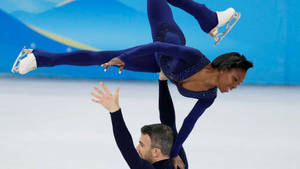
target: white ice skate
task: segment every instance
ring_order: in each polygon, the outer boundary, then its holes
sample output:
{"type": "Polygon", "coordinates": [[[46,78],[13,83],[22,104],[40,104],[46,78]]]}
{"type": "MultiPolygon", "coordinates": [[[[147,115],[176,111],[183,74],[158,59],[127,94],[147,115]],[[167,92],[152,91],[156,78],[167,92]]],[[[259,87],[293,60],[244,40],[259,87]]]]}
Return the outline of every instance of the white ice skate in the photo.
{"type": "Polygon", "coordinates": [[[235,25],[240,18],[241,16],[240,12],[236,12],[233,8],[229,8],[224,11],[219,12],[215,12],[217,13],[218,21],[218,25],[213,29],[209,32],[209,34],[215,41],[214,46],[216,46],[229,32],[235,25]],[[226,28],[224,32],[218,33],[218,28],[224,26],[226,23],[226,28]],[[233,21],[233,22],[230,26],[231,21],[233,21]]]}
{"type": "Polygon", "coordinates": [[[37,68],[36,58],[35,57],[33,53],[32,54],[33,49],[26,49],[26,47],[24,47],[18,56],[13,66],[11,71],[14,73],[26,74],[27,73],[37,68]],[[23,59],[22,59],[25,55],[26,57],[23,59]]]}

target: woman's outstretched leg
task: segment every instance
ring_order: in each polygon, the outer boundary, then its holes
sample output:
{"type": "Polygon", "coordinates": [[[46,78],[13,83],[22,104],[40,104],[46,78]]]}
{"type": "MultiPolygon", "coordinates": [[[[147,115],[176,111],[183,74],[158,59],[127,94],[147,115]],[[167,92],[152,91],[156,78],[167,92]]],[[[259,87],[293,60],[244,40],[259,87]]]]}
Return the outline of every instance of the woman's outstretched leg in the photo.
{"type": "MultiPolygon", "coordinates": [[[[53,67],[59,65],[68,65],[81,66],[100,65],[107,62],[113,58],[119,56],[124,53],[137,48],[141,46],[137,46],[135,47],[123,50],[107,51],[100,51],[94,52],[96,51],[81,50],[72,52],[64,53],[55,53],[49,52],[39,49],[33,49],[22,50],[21,55],[22,53],[26,57],[21,60],[18,56],[17,60],[20,63],[14,65],[12,71],[17,72],[21,74],[25,74],[37,68],[42,67],[53,67]]],[[[156,63],[155,57],[153,52],[152,54],[145,55],[142,59],[138,59],[131,62],[126,63],[125,69],[134,71],[147,72],[159,72],[159,68],[156,63]]]]}
{"type": "Polygon", "coordinates": [[[198,22],[202,30],[207,33],[214,38],[216,42],[215,45],[229,32],[236,23],[240,17],[240,13],[235,12],[234,8],[229,8],[224,11],[218,12],[213,11],[208,8],[203,4],[198,3],[192,0],[167,0],[170,4],[183,10],[192,15],[198,22]],[[237,20],[230,26],[226,27],[226,31],[220,34],[218,32],[218,28],[221,27],[226,24],[229,24],[233,18],[237,20]],[[219,36],[222,35],[219,39],[218,35],[219,36]]]}
{"type": "Polygon", "coordinates": [[[122,54],[122,50],[118,51],[97,51],[99,52],[85,50],[81,50],[72,52],[64,53],[54,53],[46,51],[39,49],[34,49],[32,53],[33,53],[36,59],[37,65],[37,67],[51,67],[59,65],[68,65],[81,66],[100,65],[110,60],[111,58],[116,57],[122,54]]]}

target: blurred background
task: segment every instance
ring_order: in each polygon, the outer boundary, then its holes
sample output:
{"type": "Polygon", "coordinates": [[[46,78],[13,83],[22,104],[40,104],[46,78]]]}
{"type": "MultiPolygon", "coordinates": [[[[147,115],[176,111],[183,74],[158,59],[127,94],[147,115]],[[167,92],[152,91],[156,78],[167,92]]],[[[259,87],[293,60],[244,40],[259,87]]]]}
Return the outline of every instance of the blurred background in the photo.
{"type": "MultiPolygon", "coordinates": [[[[53,52],[68,52],[82,49],[91,50],[118,50],[152,42],[150,28],[147,18],[146,7],[147,0],[0,0],[0,161],[0,169],[37,169],[128,168],[116,146],[112,134],[109,114],[104,109],[90,101],[91,86],[97,85],[101,78],[113,91],[117,86],[121,86],[120,102],[128,127],[132,134],[134,142],[138,143],[140,126],[158,122],[157,97],[158,99],[157,74],[124,71],[120,76],[115,68],[105,72],[98,66],[77,67],[73,66],[58,66],[51,68],[40,68],[23,76],[11,73],[11,68],[17,56],[23,47],[44,49],[53,52]]],[[[212,38],[203,32],[194,18],[180,9],[171,7],[176,21],[185,34],[187,45],[198,49],[211,60],[221,54],[233,51],[243,54],[254,63],[254,68],[249,70],[246,79],[240,87],[228,94],[220,94],[213,105],[199,119],[191,135],[184,144],[190,164],[191,169],[205,168],[210,169],[219,168],[242,169],[300,169],[299,155],[300,151],[300,75],[300,31],[299,0],[234,0],[230,1],[220,0],[196,0],[213,10],[220,11],[232,6],[243,15],[241,19],[226,37],[214,48],[212,38]]],[[[178,129],[196,101],[180,96],[174,85],[169,85],[173,97],[176,110],[178,129]]]]}

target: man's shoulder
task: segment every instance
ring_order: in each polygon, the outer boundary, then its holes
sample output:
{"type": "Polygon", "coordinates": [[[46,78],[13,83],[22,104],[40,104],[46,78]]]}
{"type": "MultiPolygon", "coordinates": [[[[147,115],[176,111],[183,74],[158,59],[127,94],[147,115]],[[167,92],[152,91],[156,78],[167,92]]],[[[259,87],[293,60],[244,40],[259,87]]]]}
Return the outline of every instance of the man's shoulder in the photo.
{"type": "Polygon", "coordinates": [[[162,160],[154,163],[151,165],[153,165],[155,169],[173,169],[174,168],[170,159],[165,159],[167,160],[162,160]]]}

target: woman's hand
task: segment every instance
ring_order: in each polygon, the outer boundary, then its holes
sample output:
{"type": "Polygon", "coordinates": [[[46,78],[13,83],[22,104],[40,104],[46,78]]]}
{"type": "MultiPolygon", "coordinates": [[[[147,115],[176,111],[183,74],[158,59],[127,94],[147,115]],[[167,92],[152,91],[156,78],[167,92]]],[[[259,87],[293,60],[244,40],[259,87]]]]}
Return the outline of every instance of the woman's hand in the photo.
{"type": "Polygon", "coordinates": [[[102,106],[110,112],[115,112],[119,110],[120,109],[119,102],[119,87],[117,88],[114,95],[110,92],[108,88],[105,86],[103,82],[100,82],[100,84],[104,91],[101,90],[95,86],[93,86],[93,87],[97,93],[96,95],[94,92],[90,92],[92,93],[90,94],[96,98],[92,98],[92,100],[93,102],[101,104],[102,106]]]}
{"type": "Polygon", "coordinates": [[[167,80],[167,78],[163,72],[162,69],[159,74],[159,80],[167,80]]]}
{"type": "Polygon", "coordinates": [[[184,169],[185,167],[185,166],[181,158],[179,157],[181,156],[175,156],[177,157],[173,157],[171,160],[174,167],[174,169],[177,169],[178,166],[180,169],[184,169]]]}
{"type": "Polygon", "coordinates": [[[106,70],[111,66],[119,66],[119,73],[120,75],[125,65],[125,64],[119,57],[115,57],[113,58],[108,62],[101,65],[101,67],[102,67],[106,66],[105,67],[104,71],[108,71],[106,70]]]}

